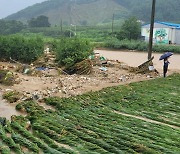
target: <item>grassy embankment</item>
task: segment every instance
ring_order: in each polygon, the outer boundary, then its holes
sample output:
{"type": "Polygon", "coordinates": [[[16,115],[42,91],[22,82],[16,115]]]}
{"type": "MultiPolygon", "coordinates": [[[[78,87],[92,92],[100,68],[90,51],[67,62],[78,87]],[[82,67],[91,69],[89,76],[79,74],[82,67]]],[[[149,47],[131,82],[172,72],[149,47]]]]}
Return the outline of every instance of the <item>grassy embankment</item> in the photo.
{"type": "Polygon", "coordinates": [[[18,105],[16,108],[20,110],[24,108],[28,113],[27,118],[16,117],[14,121],[8,124],[8,127],[0,127],[0,136],[2,140],[0,140],[1,153],[9,153],[9,151],[14,151],[17,153],[21,153],[22,151],[21,147],[26,147],[30,151],[37,153],[40,149],[46,153],[124,153],[133,153],[137,152],[142,153],[170,153],[174,154],[180,152],[180,146],[179,148],[180,138],[180,77],[179,73],[165,78],[161,78],[149,81],[145,81],[116,87],[107,88],[97,92],[92,92],[79,96],[68,98],[50,98],[46,99],[46,103],[54,107],[56,111],[50,110],[45,110],[36,103],[34,102],[25,102],[18,105]],[[173,126],[174,128],[161,124],[156,124],[145,120],[141,120],[137,118],[129,117],[116,113],[113,111],[121,112],[146,118],[173,126]],[[31,121],[32,131],[27,131],[24,126],[28,118],[31,121]]]}

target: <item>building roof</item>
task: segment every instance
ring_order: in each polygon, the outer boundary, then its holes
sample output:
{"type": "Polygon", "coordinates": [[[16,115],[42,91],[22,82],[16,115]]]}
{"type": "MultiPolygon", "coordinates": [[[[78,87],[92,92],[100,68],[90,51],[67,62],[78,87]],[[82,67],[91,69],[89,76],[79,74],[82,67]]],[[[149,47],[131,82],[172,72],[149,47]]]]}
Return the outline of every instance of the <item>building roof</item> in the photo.
{"type": "Polygon", "coordinates": [[[179,29],[180,28],[180,24],[171,23],[167,22],[163,22],[157,21],[155,23],[163,24],[164,25],[174,28],[178,28],[179,29]]]}
{"type": "MultiPolygon", "coordinates": [[[[172,28],[179,29],[180,31],[180,24],[172,23],[168,22],[164,22],[156,21],[155,23],[164,25],[172,28]]],[[[142,26],[150,25],[151,24],[146,24],[142,26]]]]}

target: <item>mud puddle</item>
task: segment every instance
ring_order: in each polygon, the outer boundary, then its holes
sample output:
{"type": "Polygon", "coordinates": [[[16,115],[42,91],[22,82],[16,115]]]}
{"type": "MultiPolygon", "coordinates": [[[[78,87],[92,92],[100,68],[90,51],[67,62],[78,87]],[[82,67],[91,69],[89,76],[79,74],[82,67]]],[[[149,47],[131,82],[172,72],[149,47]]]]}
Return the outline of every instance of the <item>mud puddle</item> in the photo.
{"type": "Polygon", "coordinates": [[[6,101],[2,99],[2,96],[0,92],[0,117],[4,117],[8,120],[11,120],[11,116],[13,115],[17,115],[17,116],[21,115],[25,115],[25,114],[16,110],[15,111],[15,106],[17,105],[13,104],[10,104],[6,102],[6,101]]]}

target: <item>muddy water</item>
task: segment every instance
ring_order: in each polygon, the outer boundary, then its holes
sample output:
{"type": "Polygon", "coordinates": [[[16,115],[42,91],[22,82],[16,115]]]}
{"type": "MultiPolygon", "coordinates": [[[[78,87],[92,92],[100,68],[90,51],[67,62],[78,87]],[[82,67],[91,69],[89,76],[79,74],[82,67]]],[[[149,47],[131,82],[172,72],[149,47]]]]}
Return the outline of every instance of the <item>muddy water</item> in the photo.
{"type": "MultiPolygon", "coordinates": [[[[115,51],[99,50],[95,50],[96,53],[100,53],[100,55],[102,55],[108,59],[113,60],[118,60],[127,64],[130,66],[138,67],[136,66],[138,66],[147,60],[148,53],[144,52],[138,52],[120,51],[115,51]]],[[[180,71],[180,54],[175,54],[168,60],[170,61],[169,70],[180,71]]],[[[153,53],[154,58],[153,63],[154,63],[154,67],[159,71],[162,71],[163,63],[163,61],[159,61],[159,57],[163,54],[156,53],[153,53]]]]}
{"type": "Polygon", "coordinates": [[[2,99],[2,96],[0,92],[0,117],[5,117],[9,120],[11,120],[11,116],[14,115],[22,115],[24,114],[15,110],[15,104],[10,104],[2,99]]]}

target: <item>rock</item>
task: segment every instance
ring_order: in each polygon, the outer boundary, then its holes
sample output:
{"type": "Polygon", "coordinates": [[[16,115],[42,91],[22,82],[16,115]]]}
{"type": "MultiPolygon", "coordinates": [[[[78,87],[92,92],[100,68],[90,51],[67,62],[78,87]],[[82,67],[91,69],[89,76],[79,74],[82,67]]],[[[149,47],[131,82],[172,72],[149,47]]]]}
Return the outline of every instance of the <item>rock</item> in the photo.
{"type": "Polygon", "coordinates": [[[70,85],[68,89],[71,90],[74,88],[71,86],[70,85]]]}
{"type": "Polygon", "coordinates": [[[36,90],[32,95],[33,99],[38,100],[39,98],[39,94],[36,90]]]}
{"type": "Polygon", "coordinates": [[[119,79],[120,81],[125,82],[127,80],[126,76],[121,76],[119,79]]]}
{"type": "Polygon", "coordinates": [[[62,93],[67,94],[67,92],[64,88],[62,91],[62,93]]]}
{"type": "Polygon", "coordinates": [[[11,91],[13,91],[13,89],[5,89],[6,92],[11,91]]]}
{"type": "Polygon", "coordinates": [[[30,94],[30,92],[28,91],[26,91],[26,94],[30,94]]]}

